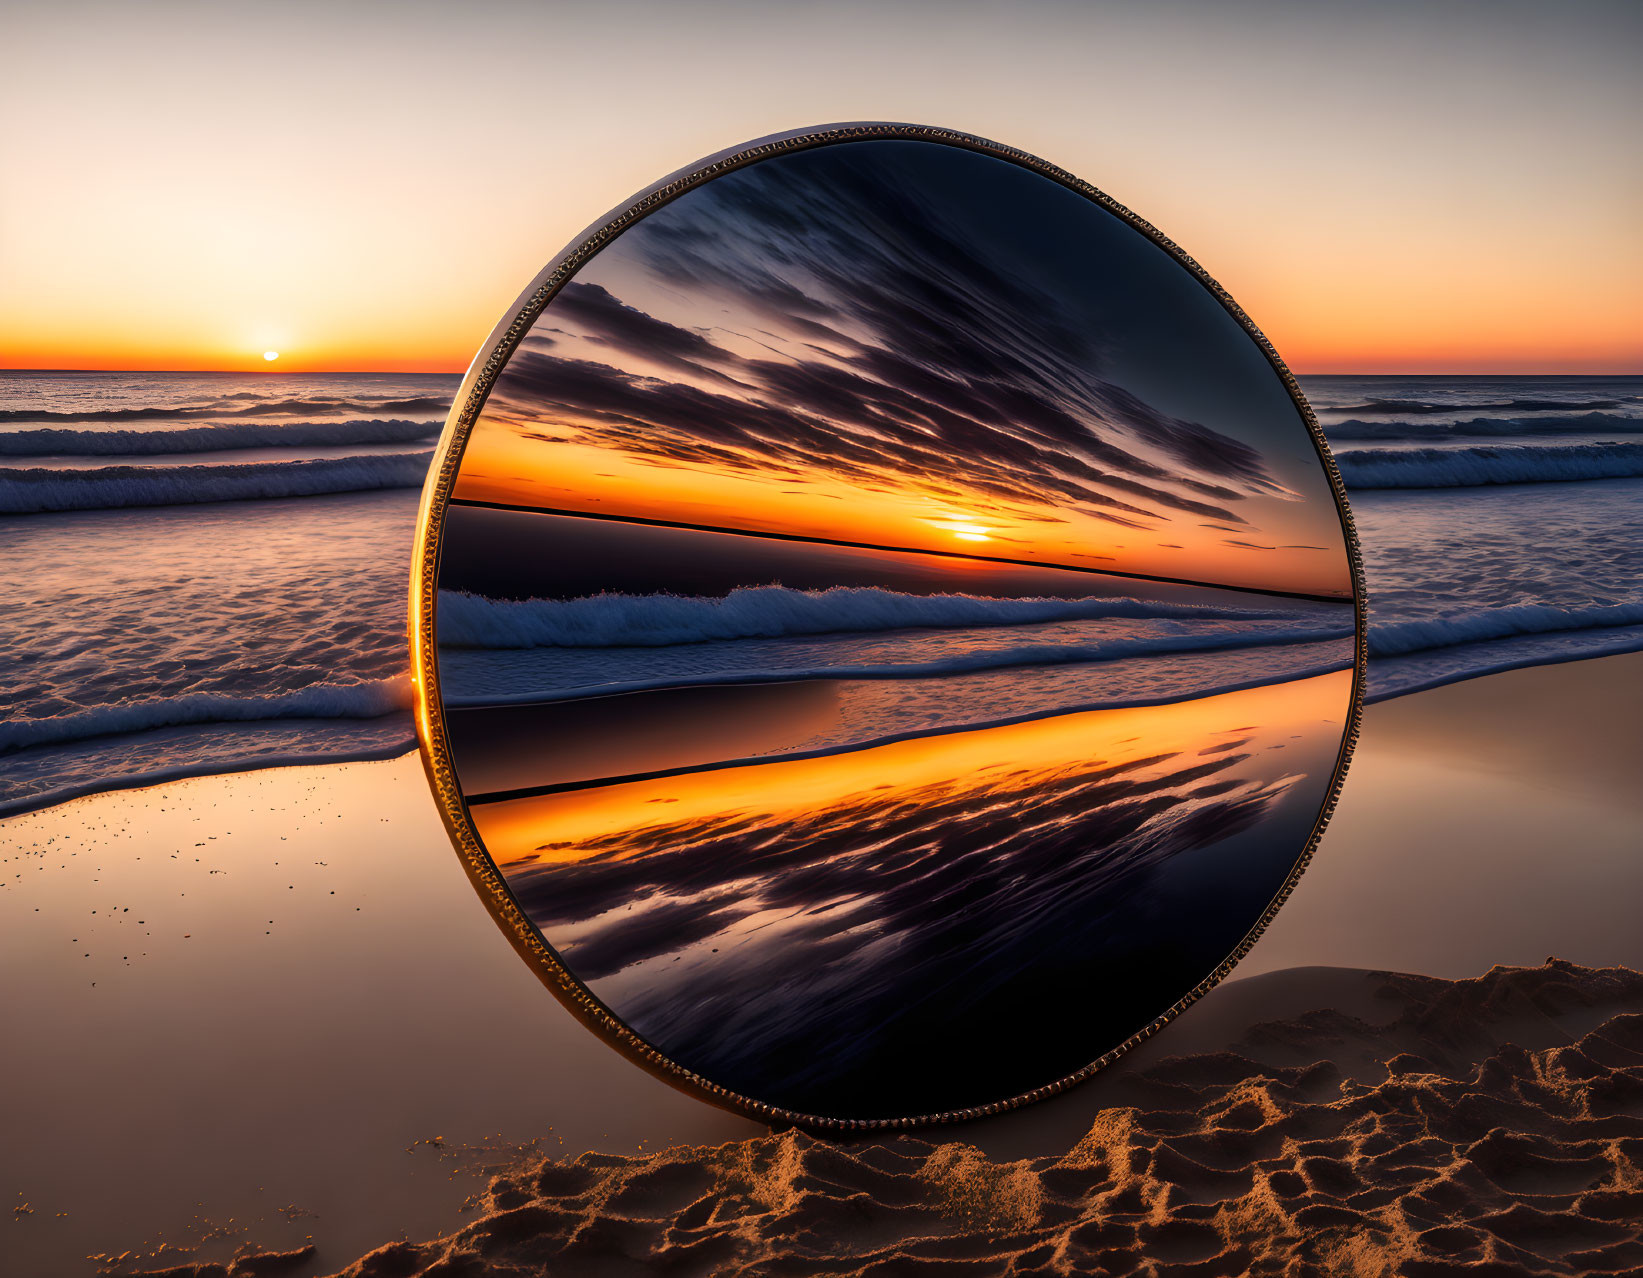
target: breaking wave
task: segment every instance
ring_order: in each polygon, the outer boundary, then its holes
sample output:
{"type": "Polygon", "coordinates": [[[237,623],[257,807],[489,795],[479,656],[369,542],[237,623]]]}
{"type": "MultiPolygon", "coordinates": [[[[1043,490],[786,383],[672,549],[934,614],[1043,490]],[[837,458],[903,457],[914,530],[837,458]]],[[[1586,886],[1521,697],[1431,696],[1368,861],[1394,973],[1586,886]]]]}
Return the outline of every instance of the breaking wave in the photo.
{"type": "Polygon", "coordinates": [[[1361,449],[1336,452],[1335,459],[1348,489],[1447,488],[1643,476],[1643,443],[1619,443],[1591,445],[1470,447],[1397,450],[1385,449],[1361,449]]]}
{"type": "Polygon", "coordinates": [[[1571,607],[1526,603],[1420,619],[1372,623],[1368,634],[1371,658],[1402,655],[1485,640],[1643,624],[1643,599],[1612,604],[1571,607]]]}
{"type": "Polygon", "coordinates": [[[84,421],[118,422],[163,419],[197,419],[205,417],[248,417],[289,415],[299,413],[399,413],[446,412],[451,404],[450,396],[418,396],[404,399],[332,398],[325,397],[262,401],[238,408],[205,405],[162,407],[57,410],[41,409],[0,409],[0,422],[22,423],[84,421]]]}
{"type": "Polygon", "coordinates": [[[816,592],[766,586],[734,589],[722,598],[657,595],[604,594],[568,600],[494,600],[465,592],[440,592],[438,626],[441,646],[497,649],[551,647],[648,647],[735,639],[865,632],[915,628],[1014,626],[1099,618],[1278,619],[1297,617],[1296,609],[1185,604],[1122,598],[994,598],[961,594],[911,595],[868,587],[835,587],[816,592]]]}
{"type": "Polygon", "coordinates": [[[402,419],[367,419],[335,422],[309,421],[275,423],[246,421],[147,430],[52,427],[0,433],[0,456],[74,455],[79,456],[151,455],[204,452],[262,447],[369,444],[413,442],[437,436],[443,423],[402,419]]]}
{"type": "Polygon", "coordinates": [[[1479,411],[1521,412],[1613,409],[1620,406],[1622,400],[1610,398],[1579,400],[1515,398],[1503,401],[1465,404],[1432,400],[1386,399],[1373,398],[1361,403],[1332,408],[1333,412],[1371,414],[1450,414],[1458,412],[1479,411]]]}
{"type": "MultiPolygon", "coordinates": [[[[1354,630],[1347,628],[1302,627],[1260,631],[1226,631],[1115,639],[1088,643],[1027,645],[971,651],[924,661],[854,663],[847,661],[811,666],[777,666],[683,673],[652,679],[624,679],[615,667],[608,679],[524,693],[443,695],[444,705],[463,708],[544,703],[674,688],[837,680],[924,680],[1004,670],[1115,662],[1128,659],[1310,644],[1351,638],[1354,630]]],[[[1282,674],[1285,681],[1350,667],[1350,654],[1342,660],[1328,660],[1282,674]]],[[[1274,682],[1269,671],[1248,681],[1190,690],[1194,698],[1274,682]]],[[[1166,698],[1115,700],[1097,703],[1110,709],[1178,699],[1179,693],[1166,698]]],[[[1097,707],[1096,703],[1058,706],[1056,714],[1097,707]]]]}
{"type": "Polygon", "coordinates": [[[78,470],[34,468],[0,470],[0,514],[21,514],[295,497],[390,488],[420,487],[433,453],[423,452],[287,462],[169,466],[115,466],[78,470]]]}
{"type": "Polygon", "coordinates": [[[412,701],[409,678],[390,678],[347,684],[323,684],[277,694],[250,697],[208,693],[109,705],[52,717],[12,719],[0,722],[0,752],[179,725],[215,724],[290,719],[371,719],[409,709],[412,701]]]}
{"type": "Polygon", "coordinates": [[[1479,417],[1453,422],[1427,421],[1367,421],[1354,418],[1323,426],[1329,440],[1453,439],[1458,438],[1512,436],[1553,436],[1565,434],[1611,432],[1621,434],[1643,433],[1643,418],[1599,412],[1536,417],[1479,417]]]}

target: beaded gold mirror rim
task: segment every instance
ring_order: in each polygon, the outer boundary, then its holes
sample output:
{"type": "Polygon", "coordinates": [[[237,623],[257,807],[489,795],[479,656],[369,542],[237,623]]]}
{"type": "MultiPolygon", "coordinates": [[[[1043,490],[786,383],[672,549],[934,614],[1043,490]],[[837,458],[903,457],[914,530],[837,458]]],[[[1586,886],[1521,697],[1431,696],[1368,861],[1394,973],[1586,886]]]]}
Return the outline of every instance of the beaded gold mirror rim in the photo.
{"type": "Polygon", "coordinates": [[[1340,474],[1307,400],[1275,349],[1237,304],[1194,260],[1154,227],[1086,182],[1028,153],[971,135],[935,127],[892,123],[851,123],[804,129],[767,137],[718,154],[666,177],[596,223],[541,271],[490,335],[458,389],[425,486],[417,522],[410,594],[409,630],[417,732],[422,760],[443,819],[472,883],[506,936],[556,997],[629,1058],[666,1082],[726,1108],[763,1121],[834,1132],[900,1129],[984,1117],[1058,1094],[1100,1070],[1155,1033],[1224,978],[1259,938],[1309,863],[1336,804],[1359,731],[1367,664],[1367,605],[1360,550],[1340,474]],[[682,1067],[628,1028],[567,969],[517,903],[480,841],[452,767],[439,685],[435,602],[444,516],[469,435],[506,361],[557,292],[594,254],[637,221],[716,176],[777,156],[817,147],[872,140],[912,140],[979,152],[1027,168],[1081,195],[1149,238],[1202,283],[1256,343],[1291,396],[1309,432],[1334,495],[1350,565],[1356,623],[1352,692],[1343,739],[1324,802],[1300,858],[1259,919],[1229,955],[1202,982],[1141,1030],[1087,1065],[1063,1078],[1018,1095],[967,1109],[881,1119],[847,1119],[798,1113],[737,1094],[682,1067]]]}

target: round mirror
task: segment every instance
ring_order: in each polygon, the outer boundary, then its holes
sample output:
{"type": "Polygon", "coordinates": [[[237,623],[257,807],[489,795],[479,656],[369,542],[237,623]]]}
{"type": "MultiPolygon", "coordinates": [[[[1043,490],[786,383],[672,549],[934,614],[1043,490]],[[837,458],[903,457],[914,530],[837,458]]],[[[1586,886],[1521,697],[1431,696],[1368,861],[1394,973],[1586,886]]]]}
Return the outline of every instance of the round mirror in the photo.
{"type": "Polygon", "coordinates": [[[1233,302],[1176,246],[1095,189],[1028,155],[976,138],[919,126],[857,124],[783,135],[717,156],[646,191],[549,264],[490,338],[458,395],[425,496],[411,614],[421,740],[437,797],[472,879],[519,950],[569,1006],[641,1063],[722,1103],[765,1118],[847,1129],[973,1116],[1056,1092],[1113,1059],[1227,974],[1292,888],[1335,800],[1356,726],[1362,675],[1362,591],[1345,499],[1323,440],[1291,376],[1233,302]]]}

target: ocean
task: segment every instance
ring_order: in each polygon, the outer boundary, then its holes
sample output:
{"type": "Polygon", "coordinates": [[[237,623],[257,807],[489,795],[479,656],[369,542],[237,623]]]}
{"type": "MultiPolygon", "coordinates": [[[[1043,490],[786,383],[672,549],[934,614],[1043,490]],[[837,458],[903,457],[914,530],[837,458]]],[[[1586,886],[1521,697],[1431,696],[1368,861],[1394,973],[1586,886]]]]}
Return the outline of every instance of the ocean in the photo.
{"type": "MultiPolygon", "coordinates": [[[[457,376],[0,372],[0,543],[11,587],[0,625],[6,660],[0,672],[0,813],[18,812],[95,790],[272,764],[389,757],[414,747],[403,625],[417,495],[457,376]]],[[[1643,377],[1311,377],[1300,379],[1336,451],[1359,528],[1371,598],[1371,699],[1383,699],[1505,668],[1643,649],[1643,377]]],[[[926,599],[880,592],[847,601],[856,630],[807,631],[805,592],[764,587],[704,616],[697,601],[651,602],[642,618],[619,596],[557,605],[450,599],[444,639],[456,649],[446,691],[472,709],[520,690],[499,682],[529,665],[540,689],[738,677],[767,684],[773,672],[883,679],[887,674],[998,668],[997,714],[1035,704],[1089,707],[1156,702],[1176,687],[1204,688],[1211,648],[1218,686],[1241,687],[1237,654],[1260,654],[1249,666],[1299,680],[1339,666],[1340,619],[1325,609],[1268,611],[1223,600],[1206,630],[1204,602],[1126,588],[1101,601],[926,599]]],[[[916,706],[892,721],[857,724],[858,733],[918,731],[916,706]]]]}

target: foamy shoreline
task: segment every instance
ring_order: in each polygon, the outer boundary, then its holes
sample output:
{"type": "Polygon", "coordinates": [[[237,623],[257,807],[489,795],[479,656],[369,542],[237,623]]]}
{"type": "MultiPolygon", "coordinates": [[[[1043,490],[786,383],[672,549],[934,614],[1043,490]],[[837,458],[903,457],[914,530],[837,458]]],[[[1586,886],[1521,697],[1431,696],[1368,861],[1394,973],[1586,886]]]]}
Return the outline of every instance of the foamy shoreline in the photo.
{"type": "MultiPolygon", "coordinates": [[[[561,1011],[522,966],[471,894],[434,814],[414,755],[379,763],[277,769],[92,796],[5,822],[11,839],[0,941],[7,969],[31,974],[3,992],[8,1024],[23,1028],[6,1043],[9,1196],[34,1208],[11,1229],[16,1264],[32,1275],[87,1273],[87,1253],[118,1254],[157,1235],[174,1248],[199,1237],[193,1217],[236,1222],[225,1237],[282,1251],[318,1246],[292,1273],[334,1272],[400,1233],[416,1241],[462,1229],[461,1200],[485,1184],[417,1140],[505,1149],[542,1137],[557,1166],[591,1150],[601,1185],[636,1196],[644,1168],[617,1158],[660,1147],[723,1147],[763,1166],[773,1157],[867,1176],[872,1166],[708,1108],[627,1065],[561,1011]],[[263,1079],[251,1096],[235,1080],[263,1079]]],[[[1549,954],[1597,966],[1643,964],[1632,908],[1643,890],[1635,790],[1643,656],[1636,654],[1495,675],[1370,707],[1343,803],[1314,864],[1267,934],[1233,976],[1121,1067],[1133,1071],[1159,1055],[1216,1052],[1256,1023],[1328,1008],[1362,1018],[1366,1005],[1322,968],[1397,968],[1470,978],[1497,962],[1534,965],[1549,954]]],[[[977,1127],[925,1135],[931,1145],[975,1144],[984,1155],[946,1155],[989,1183],[1022,1159],[1063,1160],[1115,1101],[1103,1090],[1126,1074],[1115,1070],[1059,1099],[977,1127]]],[[[1332,1017],[1288,1036],[1284,1069],[1323,1058],[1332,1017]]],[[[928,1201],[919,1211],[931,1234],[978,1242],[928,1201]]],[[[575,1178],[536,1207],[571,1211],[575,1178]]],[[[1456,1064],[1432,1088],[1465,1088],[1456,1064]]],[[[934,1194],[937,1179],[914,1177],[906,1184],[934,1194]]],[[[170,1249],[149,1268],[186,1259],[170,1249]]],[[[1137,1140],[1163,1138],[1141,1123],[1137,1140]]]]}

